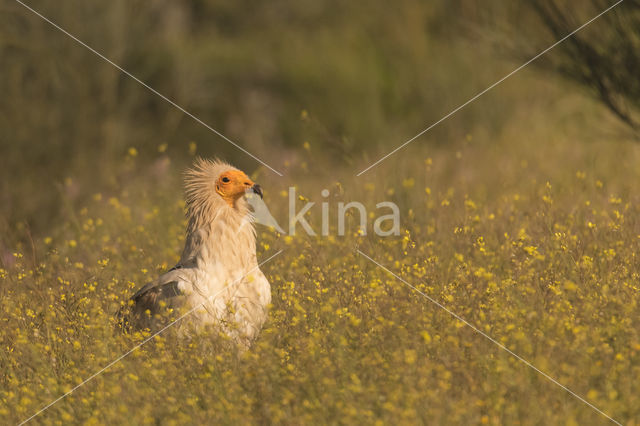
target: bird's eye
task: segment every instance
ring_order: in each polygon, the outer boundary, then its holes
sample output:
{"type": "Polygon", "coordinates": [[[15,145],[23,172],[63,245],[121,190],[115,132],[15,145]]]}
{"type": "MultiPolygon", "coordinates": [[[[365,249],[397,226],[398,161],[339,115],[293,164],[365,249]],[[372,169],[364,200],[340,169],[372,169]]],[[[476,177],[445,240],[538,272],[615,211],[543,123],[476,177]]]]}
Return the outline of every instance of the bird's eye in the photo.
{"type": "Polygon", "coordinates": [[[223,177],[222,180],[224,183],[227,183],[231,180],[227,177],[223,177]]]}

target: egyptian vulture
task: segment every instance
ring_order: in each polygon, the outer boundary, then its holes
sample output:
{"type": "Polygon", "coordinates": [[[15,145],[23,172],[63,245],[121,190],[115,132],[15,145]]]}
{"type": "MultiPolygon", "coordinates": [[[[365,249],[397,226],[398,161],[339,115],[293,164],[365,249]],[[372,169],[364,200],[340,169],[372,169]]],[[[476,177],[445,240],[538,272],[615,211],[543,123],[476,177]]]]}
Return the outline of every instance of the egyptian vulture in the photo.
{"type": "Polygon", "coordinates": [[[270,285],[258,265],[256,255],[256,236],[248,203],[244,194],[253,192],[262,198],[262,190],[245,173],[222,161],[198,159],[193,167],[185,173],[186,206],[188,223],[184,250],[178,263],[167,272],[138,290],[131,299],[131,311],[127,321],[132,327],[158,329],[160,324],[156,318],[166,308],[187,312],[192,311],[188,317],[188,322],[197,327],[212,324],[219,327],[239,344],[248,346],[258,333],[267,317],[267,307],[271,300],[270,285]]]}

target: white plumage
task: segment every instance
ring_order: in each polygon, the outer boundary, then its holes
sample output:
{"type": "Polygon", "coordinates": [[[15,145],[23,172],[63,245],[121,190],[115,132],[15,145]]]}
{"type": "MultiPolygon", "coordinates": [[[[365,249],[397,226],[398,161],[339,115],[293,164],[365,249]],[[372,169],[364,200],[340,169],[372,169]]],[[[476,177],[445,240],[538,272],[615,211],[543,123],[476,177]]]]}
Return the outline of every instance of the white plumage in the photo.
{"type": "Polygon", "coordinates": [[[256,255],[255,232],[245,193],[250,191],[262,196],[261,190],[245,173],[223,162],[198,159],[193,167],[185,175],[185,182],[188,223],[185,246],[180,260],[174,268],[143,287],[132,297],[133,304],[130,319],[131,324],[137,327],[158,328],[156,317],[164,307],[194,312],[187,319],[197,326],[215,324],[242,345],[248,346],[258,333],[267,317],[267,307],[271,300],[270,284],[258,266],[256,255]]]}

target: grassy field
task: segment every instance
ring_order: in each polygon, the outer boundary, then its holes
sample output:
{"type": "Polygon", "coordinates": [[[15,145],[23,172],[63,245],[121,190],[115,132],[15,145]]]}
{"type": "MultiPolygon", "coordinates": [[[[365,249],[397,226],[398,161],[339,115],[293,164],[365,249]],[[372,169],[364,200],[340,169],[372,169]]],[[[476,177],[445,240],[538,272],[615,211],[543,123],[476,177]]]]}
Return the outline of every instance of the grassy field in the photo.
{"type": "MultiPolygon", "coordinates": [[[[265,199],[277,219],[286,223],[286,188],[294,182],[301,197],[320,202],[320,189],[329,188],[331,212],[338,201],[360,200],[370,207],[382,200],[396,201],[403,211],[400,237],[359,236],[353,220],[345,237],[282,236],[267,228],[258,227],[259,259],[285,250],[262,268],[272,284],[273,302],[267,326],[249,352],[238,353],[213,331],[185,341],[169,331],[147,343],[33,420],[42,424],[186,423],[337,423],[604,424],[608,420],[359,254],[358,249],[623,424],[637,424],[640,412],[639,250],[640,246],[638,146],[585,128],[581,120],[607,120],[596,114],[576,119],[564,100],[544,109],[534,104],[521,118],[532,122],[525,135],[522,122],[516,119],[499,140],[480,142],[471,134],[445,149],[417,144],[360,178],[349,167],[333,168],[320,155],[323,146],[308,145],[296,160],[282,165],[287,175],[281,179],[262,167],[252,174],[265,188],[265,199]],[[552,106],[569,112],[563,115],[550,114],[552,106]]],[[[143,332],[124,336],[114,331],[114,311],[143,283],[174,264],[181,249],[184,225],[179,169],[161,152],[152,167],[137,169],[137,153],[132,149],[122,161],[121,173],[137,170],[117,193],[96,192],[83,207],[62,212],[66,220],[29,244],[19,244],[4,258],[0,276],[2,324],[0,335],[0,414],[5,424],[20,422],[96,372],[149,335],[143,332]]],[[[66,191],[83,183],[67,180],[66,191]]]]}
{"type": "MultiPolygon", "coordinates": [[[[400,1],[392,13],[385,1],[372,2],[365,15],[360,5],[332,1],[258,4],[241,2],[118,2],[36,4],[46,14],[285,174],[277,176],[15,4],[0,7],[0,75],[0,155],[0,424],[17,424],[39,412],[32,424],[608,424],[607,415],[624,425],[640,425],[640,147],[607,112],[570,85],[528,67],[361,177],[355,174],[522,63],[503,51],[507,37],[478,26],[485,9],[472,1],[400,1]],[[213,329],[185,339],[171,329],[140,346],[151,333],[121,334],[114,314],[138,288],[176,264],[184,242],[185,218],[181,175],[197,155],[223,157],[245,170],[264,190],[266,204],[284,229],[289,218],[288,188],[296,187],[298,210],[308,200],[316,203],[307,216],[318,234],[322,202],[329,203],[329,236],[283,235],[258,224],[258,260],[283,252],[261,267],[273,287],[268,321],[251,350],[240,352],[213,329]],[[400,236],[380,238],[371,231],[381,201],[393,201],[401,209],[400,236]],[[346,236],[337,236],[338,202],[361,201],[369,211],[366,236],[359,232],[357,218],[348,216],[346,236]],[[537,372],[503,348],[536,366],[537,372]]],[[[510,22],[538,32],[531,17],[495,1],[493,20],[513,32],[510,22]]]]}

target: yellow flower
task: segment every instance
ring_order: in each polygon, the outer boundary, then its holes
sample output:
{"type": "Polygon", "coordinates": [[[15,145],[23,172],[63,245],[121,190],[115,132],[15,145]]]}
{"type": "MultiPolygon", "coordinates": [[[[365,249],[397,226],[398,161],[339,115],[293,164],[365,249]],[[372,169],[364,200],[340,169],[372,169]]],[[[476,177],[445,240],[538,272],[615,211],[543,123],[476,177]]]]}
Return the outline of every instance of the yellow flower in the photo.
{"type": "Polygon", "coordinates": [[[417,359],[417,355],[416,351],[411,349],[404,350],[404,354],[405,362],[410,365],[415,363],[417,359]]]}
{"type": "Polygon", "coordinates": [[[414,178],[407,178],[402,181],[402,185],[403,187],[408,189],[413,188],[414,184],[415,186],[415,182],[414,178]]]}

